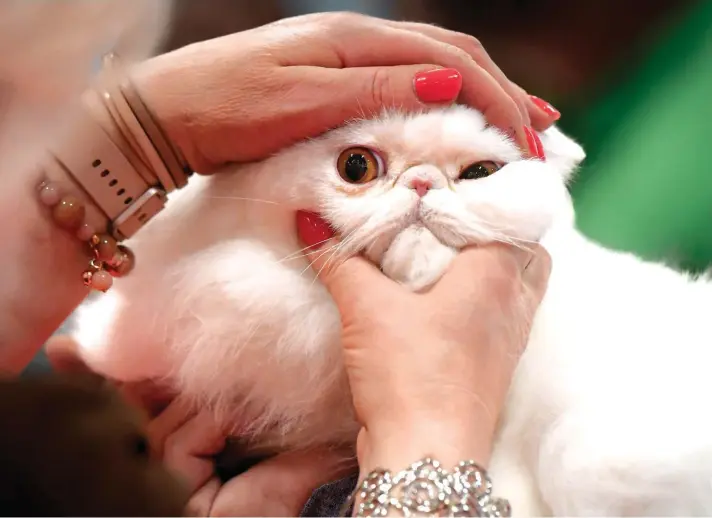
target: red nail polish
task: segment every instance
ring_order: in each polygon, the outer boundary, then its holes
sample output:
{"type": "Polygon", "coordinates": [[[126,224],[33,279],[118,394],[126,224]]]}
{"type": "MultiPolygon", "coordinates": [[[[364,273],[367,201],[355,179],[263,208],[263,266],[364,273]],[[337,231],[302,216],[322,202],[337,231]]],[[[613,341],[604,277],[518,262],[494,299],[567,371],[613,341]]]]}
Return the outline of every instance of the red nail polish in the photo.
{"type": "Polygon", "coordinates": [[[533,95],[530,95],[531,100],[543,111],[550,117],[555,121],[561,117],[561,113],[549,103],[546,101],[533,95]]]}
{"type": "Polygon", "coordinates": [[[543,161],[546,160],[542,142],[537,134],[530,128],[525,126],[524,130],[531,155],[543,161]]]}
{"type": "Polygon", "coordinates": [[[317,248],[327,240],[333,237],[334,233],[329,224],[318,215],[314,213],[305,211],[298,211],[296,214],[297,229],[299,237],[309,248],[317,248]]]}
{"type": "Polygon", "coordinates": [[[414,87],[416,94],[421,101],[425,103],[442,103],[455,101],[462,87],[462,77],[460,73],[454,69],[448,68],[416,73],[414,80],[414,87]]]}

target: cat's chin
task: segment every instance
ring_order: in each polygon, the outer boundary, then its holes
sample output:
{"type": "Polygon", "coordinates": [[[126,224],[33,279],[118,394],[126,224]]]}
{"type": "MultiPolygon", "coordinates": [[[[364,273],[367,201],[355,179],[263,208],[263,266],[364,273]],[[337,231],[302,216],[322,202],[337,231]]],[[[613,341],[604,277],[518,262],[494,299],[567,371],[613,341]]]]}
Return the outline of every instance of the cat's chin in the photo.
{"type": "Polygon", "coordinates": [[[421,291],[428,288],[438,281],[457,254],[458,250],[444,244],[435,237],[430,230],[420,224],[415,224],[408,227],[398,234],[383,255],[381,259],[381,269],[387,276],[414,291],[421,291]]]}

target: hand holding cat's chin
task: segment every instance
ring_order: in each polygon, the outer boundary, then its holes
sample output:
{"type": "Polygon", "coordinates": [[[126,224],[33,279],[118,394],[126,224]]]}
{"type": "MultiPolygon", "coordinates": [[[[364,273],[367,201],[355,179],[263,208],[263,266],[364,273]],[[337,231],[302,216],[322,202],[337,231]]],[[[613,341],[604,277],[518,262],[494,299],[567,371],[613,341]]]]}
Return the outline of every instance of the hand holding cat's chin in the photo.
{"type": "Polygon", "coordinates": [[[472,459],[484,466],[489,462],[497,420],[496,409],[488,407],[475,391],[457,389],[454,384],[440,383],[437,391],[431,391],[428,398],[417,397],[418,389],[394,403],[391,414],[366,423],[360,431],[357,443],[357,453],[361,469],[364,473],[376,468],[398,471],[426,455],[436,458],[448,469],[461,460],[472,459]]]}
{"type": "MultiPolygon", "coordinates": [[[[470,457],[483,464],[487,463],[497,420],[503,406],[515,367],[526,345],[533,315],[544,294],[550,268],[549,257],[541,247],[530,251],[497,245],[464,250],[453,260],[440,280],[424,293],[414,293],[386,276],[363,257],[353,257],[335,266],[327,265],[328,258],[314,248],[309,254],[314,269],[334,300],[341,314],[343,359],[347,372],[357,417],[364,427],[360,440],[362,469],[374,463],[387,468],[400,469],[426,455],[436,456],[445,464],[470,457]]],[[[334,243],[325,242],[320,247],[329,247],[334,243]]],[[[312,226],[321,221],[315,217],[312,226]]],[[[318,242],[307,238],[307,244],[318,242]]]]}

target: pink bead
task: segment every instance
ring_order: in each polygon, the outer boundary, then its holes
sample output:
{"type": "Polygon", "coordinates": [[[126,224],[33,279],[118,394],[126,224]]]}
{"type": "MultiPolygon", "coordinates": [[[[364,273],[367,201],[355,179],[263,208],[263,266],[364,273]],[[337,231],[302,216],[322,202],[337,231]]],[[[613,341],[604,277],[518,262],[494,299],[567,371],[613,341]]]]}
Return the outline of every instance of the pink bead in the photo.
{"type": "Polygon", "coordinates": [[[113,282],[113,278],[108,272],[103,270],[100,270],[93,273],[91,280],[91,287],[99,291],[106,292],[112,286],[113,282]]]}
{"type": "Polygon", "coordinates": [[[61,198],[60,192],[56,186],[50,183],[47,183],[40,189],[39,196],[42,203],[50,207],[52,207],[58,204],[61,198]]]}
{"type": "Polygon", "coordinates": [[[96,233],[94,228],[85,222],[78,230],[76,235],[79,240],[84,241],[89,241],[94,234],[96,233]]]}

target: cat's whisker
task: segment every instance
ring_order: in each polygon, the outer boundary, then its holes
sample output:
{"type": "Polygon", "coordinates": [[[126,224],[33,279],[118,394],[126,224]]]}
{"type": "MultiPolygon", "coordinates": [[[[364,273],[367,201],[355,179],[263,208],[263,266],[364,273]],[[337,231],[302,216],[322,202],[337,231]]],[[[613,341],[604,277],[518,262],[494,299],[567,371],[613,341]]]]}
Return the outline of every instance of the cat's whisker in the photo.
{"type": "MultiPolygon", "coordinates": [[[[336,243],[330,247],[320,251],[320,253],[317,257],[317,259],[321,258],[322,257],[327,253],[335,249],[338,249],[341,245],[340,243],[336,243]]],[[[300,275],[302,275],[307,271],[308,271],[311,266],[311,264],[310,264],[300,272],[300,275]]],[[[318,278],[318,273],[317,276],[318,278]]]]}
{"type": "Polygon", "coordinates": [[[328,241],[331,238],[327,238],[312,245],[307,246],[303,248],[289,254],[276,262],[278,263],[287,262],[287,261],[300,258],[308,249],[314,247],[312,246],[320,245],[328,241]]]}
{"type": "MultiPolygon", "coordinates": [[[[335,250],[325,264],[325,267],[332,259],[341,260],[337,267],[344,263],[350,256],[348,253],[340,253],[343,251],[347,252],[350,247],[351,243],[356,239],[355,235],[358,227],[347,236],[348,237],[341,242],[339,247],[335,250]]],[[[366,242],[366,247],[371,243],[377,239],[378,235],[374,237],[370,237],[366,242]]]]}
{"type": "Polygon", "coordinates": [[[323,253],[319,255],[319,258],[329,251],[333,250],[330,257],[326,261],[316,274],[312,284],[319,278],[319,276],[324,269],[338,253],[350,243],[353,239],[354,234],[358,231],[360,227],[356,226],[343,240],[323,253]]]}
{"type": "Polygon", "coordinates": [[[366,119],[367,117],[365,112],[363,108],[363,106],[357,96],[356,101],[358,108],[358,112],[359,112],[362,119],[366,119]]]}
{"type": "Polygon", "coordinates": [[[317,273],[317,274],[314,280],[315,281],[321,273],[323,269],[327,267],[331,261],[335,258],[338,260],[341,259],[341,262],[335,266],[337,267],[344,263],[348,258],[348,254],[339,254],[346,247],[341,244],[334,250],[331,255],[317,273]]]}
{"type": "Polygon", "coordinates": [[[255,198],[242,197],[232,196],[205,196],[206,199],[219,199],[241,201],[246,201],[262,203],[274,205],[281,205],[281,203],[271,200],[267,200],[255,198]]]}
{"type": "Polygon", "coordinates": [[[539,242],[532,240],[511,236],[501,233],[495,233],[493,236],[494,240],[512,245],[521,248],[525,247],[527,245],[535,245],[539,242]]]}
{"type": "Polygon", "coordinates": [[[507,243],[516,246],[520,243],[531,244],[536,244],[537,242],[533,240],[529,240],[509,235],[509,233],[516,231],[511,227],[503,227],[495,225],[487,219],[479,215],[478,214],[477,219],[478,226],[484,225],[495,234],[495,240],[507,243]]]}

